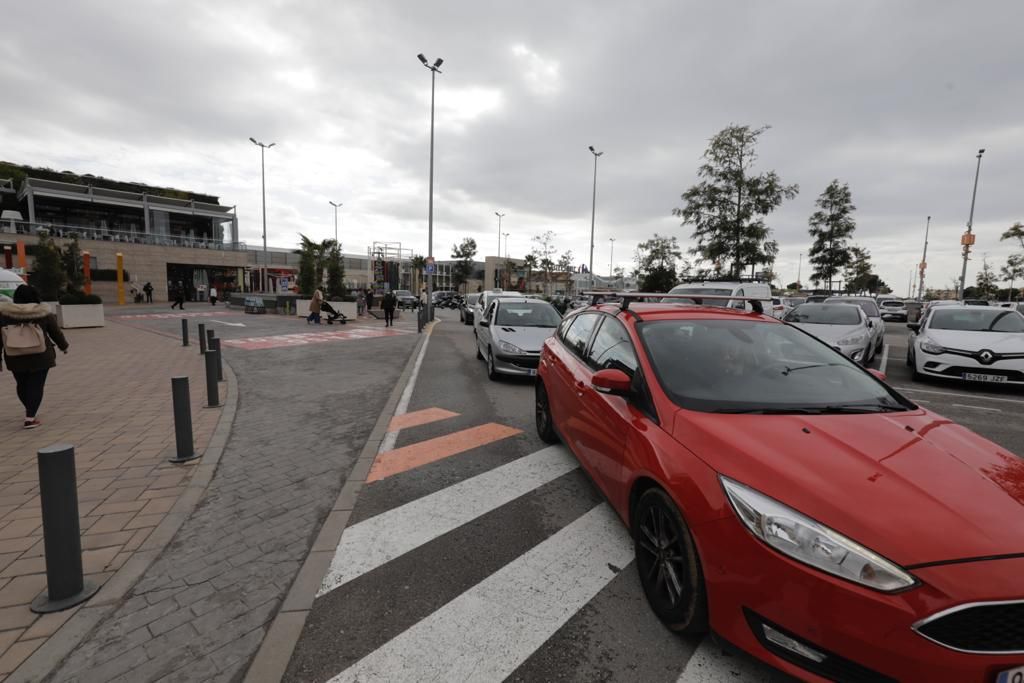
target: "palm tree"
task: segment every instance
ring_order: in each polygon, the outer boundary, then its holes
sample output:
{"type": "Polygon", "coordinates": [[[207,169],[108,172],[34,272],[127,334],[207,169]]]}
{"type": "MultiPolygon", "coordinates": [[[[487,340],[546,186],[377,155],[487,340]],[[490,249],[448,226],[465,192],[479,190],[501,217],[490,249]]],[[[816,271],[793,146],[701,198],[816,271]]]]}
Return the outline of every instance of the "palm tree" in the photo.
{"type": "Polygon", "coordinates": [[[1024,248],[1024,225],[1020,222],[1015,222],[1012,226],[1005,231],[1000,238],[1000,241],[1012,239],[1017,239],[1020,243],[1023,250],[1024,248]]]}
{"type": "Polygon", "coordinates": [[[531,291],[532,272],[538,265],[538,261],[537,256],[531,253],[526,256],[524,260],[524,264],[527,269],[526,287],[527,293],[531,291]]]}
{"type": "Polygon", "coordinates": [[[410,260],[414,284],[414,293],[418,299],[421,286],[420,281],[426,264],[426,260],[424,256],[420,255],[413,255],[410,260]]]}

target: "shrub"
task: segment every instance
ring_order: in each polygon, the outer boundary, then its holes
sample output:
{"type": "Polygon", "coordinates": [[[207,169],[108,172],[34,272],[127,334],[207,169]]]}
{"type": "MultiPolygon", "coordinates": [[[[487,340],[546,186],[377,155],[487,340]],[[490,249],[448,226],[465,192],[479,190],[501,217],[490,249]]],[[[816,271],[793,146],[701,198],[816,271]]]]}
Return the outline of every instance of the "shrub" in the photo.
{"type": "Polygon", "coordinates": [[[81,292],[68,291],[60,296],[59,301],[60,305],[93,305],[102,303],[102,299],[98,295],[92,294],[85,294],[81,292]]]}
{"type": "Polygon", "coordinates": [[[83,294],[81,297],[81,304],[89,305],[93,305],[102,304],[102,298],[95,294],[83,294]]]}

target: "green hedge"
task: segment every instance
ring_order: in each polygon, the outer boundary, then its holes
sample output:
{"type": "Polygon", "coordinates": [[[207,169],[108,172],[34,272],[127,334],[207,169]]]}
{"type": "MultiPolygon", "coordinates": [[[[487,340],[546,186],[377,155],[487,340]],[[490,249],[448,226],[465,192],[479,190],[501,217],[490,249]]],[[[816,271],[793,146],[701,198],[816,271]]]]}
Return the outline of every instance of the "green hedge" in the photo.
{"type": "Polygon", "coordinates": [[[98,295],[92,294],[87,294],[76,292],[69,292],[60,296],[58,301],[62,305],[93,305],[102,303],[102,299],[98,295]]]}

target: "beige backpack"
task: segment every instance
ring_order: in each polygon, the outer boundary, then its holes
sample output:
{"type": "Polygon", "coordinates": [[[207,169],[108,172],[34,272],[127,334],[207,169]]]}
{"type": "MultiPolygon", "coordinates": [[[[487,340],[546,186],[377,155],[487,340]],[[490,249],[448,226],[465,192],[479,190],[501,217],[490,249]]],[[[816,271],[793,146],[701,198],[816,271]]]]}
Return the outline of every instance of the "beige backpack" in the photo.
{"type": "Polygon", "coordinates": [[[11,323],[0,328],[0,335],[6,355],[12,357],[38,354],[46,351],[45,335],[41,327],[36,322],[27,322],[25,323],[11,323]]]}

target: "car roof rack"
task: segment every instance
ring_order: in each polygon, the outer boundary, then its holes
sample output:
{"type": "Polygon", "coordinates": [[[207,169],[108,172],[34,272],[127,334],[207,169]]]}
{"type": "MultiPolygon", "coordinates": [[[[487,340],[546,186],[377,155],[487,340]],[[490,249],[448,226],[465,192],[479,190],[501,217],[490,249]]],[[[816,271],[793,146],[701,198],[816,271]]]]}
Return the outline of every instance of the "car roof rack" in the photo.
{"type": "Polygon", "coordinates": [[[762,283],[768,283],[768,280],[761,277],[753,276],[744,276],[728,277],[724,276],[712,277],[688,277],[679,279],[680,284],[689,283],[712,283],[719,282],[762,283]]]}
{"type": "Polygon", "coordinates": [[[621,298],[620,306],[621,310],[627,310],[631,300],[650,298],[661,299],[671,298],[678,299],[683,299],[696,305],[700,305],[704,299],[735,301],[747,301],[751,303],[751,307],[755,313],[763,314],[764,310],[761,298],[739,296],[717,295],[677,294],[642,292],[618,292],[596,291],[587,291],[582,294],[591,297],[591,305],[601,304],[600,298],[611,295],[617,296],[621,298]]]}

